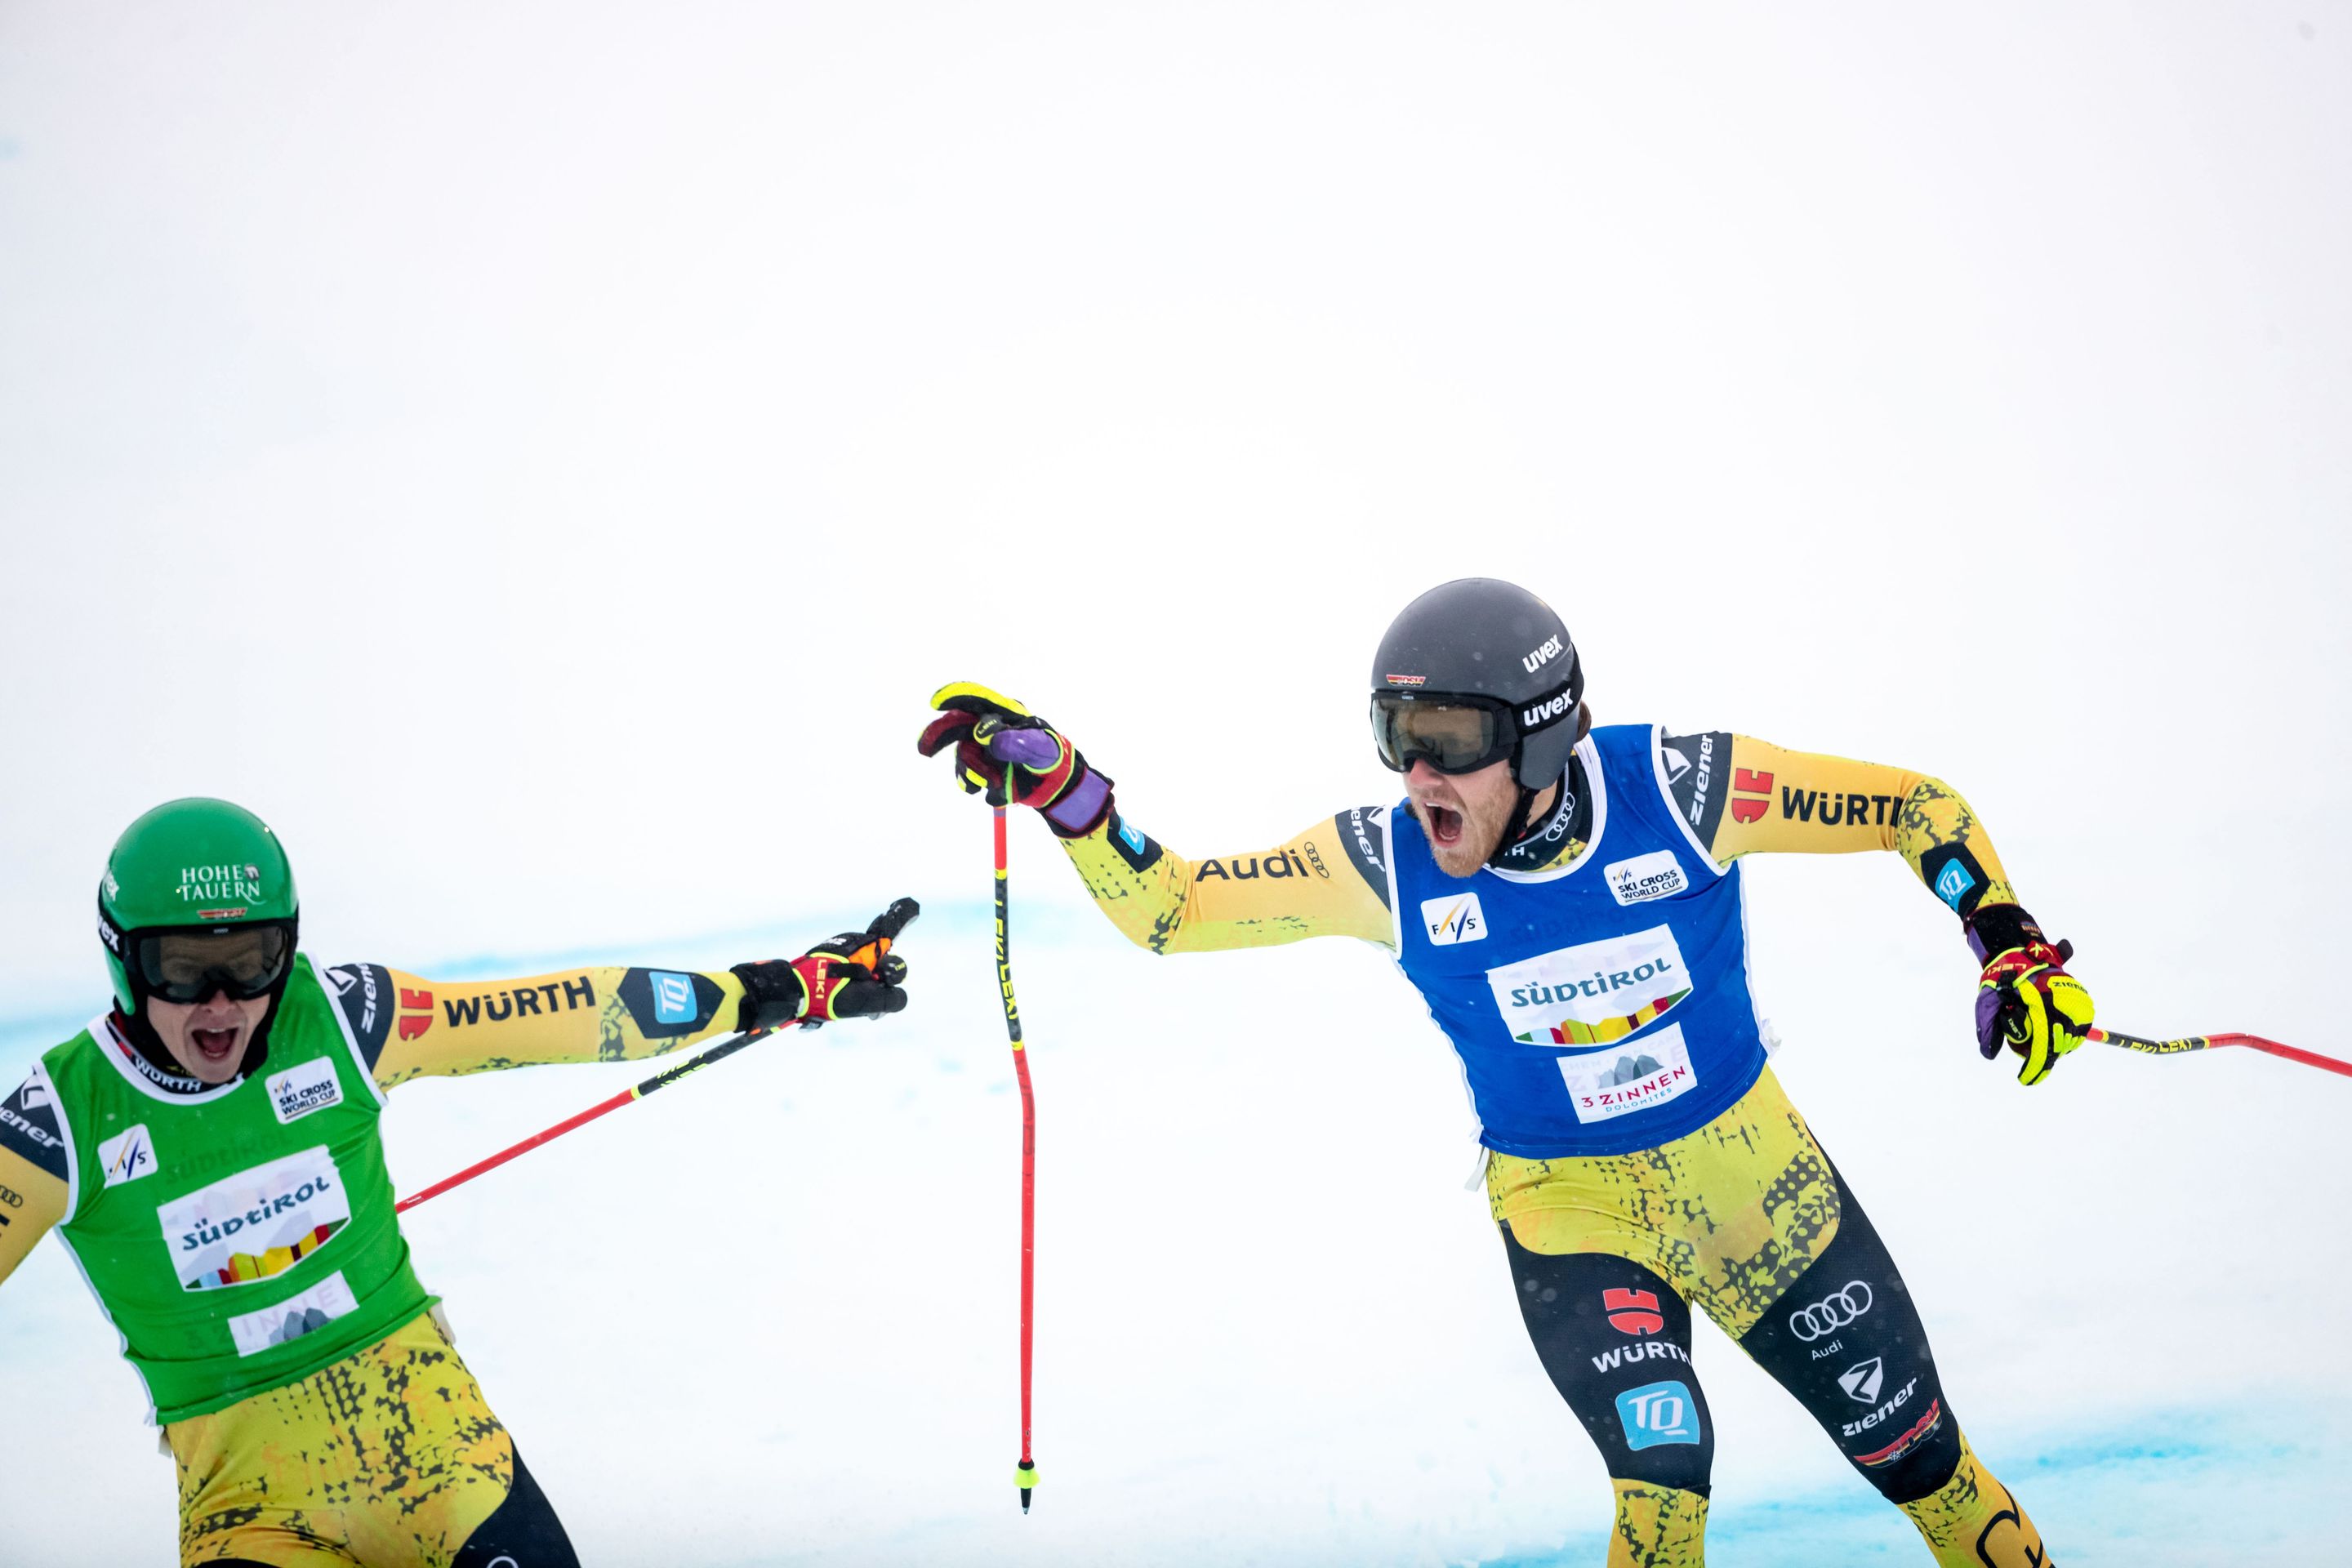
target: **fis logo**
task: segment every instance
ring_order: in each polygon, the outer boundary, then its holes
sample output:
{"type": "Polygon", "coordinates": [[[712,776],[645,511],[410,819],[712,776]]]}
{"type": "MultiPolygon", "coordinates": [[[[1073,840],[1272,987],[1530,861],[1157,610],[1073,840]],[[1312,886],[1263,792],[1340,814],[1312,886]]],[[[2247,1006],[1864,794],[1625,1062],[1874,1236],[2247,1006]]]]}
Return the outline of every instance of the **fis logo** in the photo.
{"type": "Polygon", "coordinates": [[[1562,638],[1556,634],[1537,648],[1522,656],[1523,667],[1528,673],[1534,673],[1563,651],[1562,638]]]}
{"type": "Polygon", "coordinates": [[[683,973],[656,971],[649,973],[656,1020],[665,1024],[687,1023],[696,1019],[698,1009],[695,989],[691,977],[683,973]]]}
{"type": "Polygon", "coordinates": [[[1679,1381],[1665,1381],[1635,1388],[1617,1395],[1614,1404],[1630,1449],[1638,1450],[1663,1445],[1699,1445],[1703,1439],[1693,1397],[1687,1386],[1679,1381]]]}
{"type": "Polygon", "coordinates": [[[144,1124],[140,1124],[113,1138],[101,1142],[99,1151],[104,1186],[110,1188],[153,1173],[158,1167],[149,1131],[144,1124]]]}
{"type": "Polygon", "coordinates": [[[1434,946],[1454,945],[1483,940],[1486,933],[1478,895],[1472,893],[1425,900],[1421,903],[1421,916],[1431,944],[1434,946]]]}

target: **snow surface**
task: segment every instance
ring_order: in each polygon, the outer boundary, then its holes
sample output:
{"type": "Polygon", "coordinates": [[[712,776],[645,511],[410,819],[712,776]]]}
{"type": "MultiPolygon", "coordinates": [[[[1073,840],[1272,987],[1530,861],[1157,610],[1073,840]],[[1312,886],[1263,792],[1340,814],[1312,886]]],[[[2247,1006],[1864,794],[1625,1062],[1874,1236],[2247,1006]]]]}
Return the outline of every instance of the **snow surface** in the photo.
{"type": "MultiPolygon", "coordinates": [[[[1525,1343],[1482,1200],[1463,1188],[1475,1160],[1453,1059],[1384,955],[1352,942],[1163,961],[1130,950],[1089,911],[1052,897],[1016,914],[1015,972],[1034,1047],[1041,1120],[1035,1512],[1013,1501],[1017,1108],[980,906],[935,909],[908,938],[918,1005],[898,1020],[778,1042],[589,1128],[416,1211],[407,1223],[424,1278],[446,1297],[464,1352],[592,1562],[783,1564],[884,1562],[1522,1564],[1598,1562],[1609,1499],[1601,1467],[1525,1343]]],[[[2032,1095],[1976,1059],[1966,1034],[1969,970],[1940,911],[1889,860],[1837,865],[1845,961],[1885,967],[1864,981],[1792,988],[1806,890],[1755,867],[1767,998],[1795,992],[1776,1067],[1873,1211],[1922,1303],[1956,1409],[2070,1564],[2323,1563],[2352,1528],[2352,1502],[2335,1482],[2352,1359],[2343,1336],[2306,1331],[2341,1289],[2344,1175],[2335,1086],[2254,1056],[2156,1062],[2089,1048],[2032,1095]]],[[[46,1247],[6,1289],[12,1405],[44,1416],[0,1427],[15,1560],[59,1565],[151,1559],[171,1534],[171,1487],[129,1374],[59,1248],[46,1247]]],[[[1916,1541],[1770,1384],[1706,1325],[1697,1352],[1720,1430],[1712,1539],[1731,1563],[1920,1561],[1916,1541]]],[[[404,1087],[385,1121],[395,1182],[413,1189],[644,1074],[630,1068],[546,1068],[404,1087]]],[[[780,931],[617,956],[706,963],[790,940],[780,931]]],[[[1016,851],[1030,883],[1067,880],[1042,832],[1025,830],[1016,851]]],[[[985,886],[984,814],[973,811],[969,848],[985,886]]],[[[39,1038],[16,1029],[8,1068],[39,1038]]]]}

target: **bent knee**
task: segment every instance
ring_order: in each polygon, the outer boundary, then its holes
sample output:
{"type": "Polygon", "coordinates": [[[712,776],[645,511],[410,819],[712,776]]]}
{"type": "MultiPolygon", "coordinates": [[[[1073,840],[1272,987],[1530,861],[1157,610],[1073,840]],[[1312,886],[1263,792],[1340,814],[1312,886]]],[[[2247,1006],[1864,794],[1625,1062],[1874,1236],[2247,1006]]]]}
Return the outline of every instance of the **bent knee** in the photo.
{"type": "Polygon", "coordinates": [[[1601,1455],[1613,1484],[1631,1483],[1705,1497],[1709,1494],[1714,1436],[1707,1426],[1709,1415],[1696,1383],[1685,1374],[1616,1388],[1603,1408],[1578,1410],[1601,1455]]]}

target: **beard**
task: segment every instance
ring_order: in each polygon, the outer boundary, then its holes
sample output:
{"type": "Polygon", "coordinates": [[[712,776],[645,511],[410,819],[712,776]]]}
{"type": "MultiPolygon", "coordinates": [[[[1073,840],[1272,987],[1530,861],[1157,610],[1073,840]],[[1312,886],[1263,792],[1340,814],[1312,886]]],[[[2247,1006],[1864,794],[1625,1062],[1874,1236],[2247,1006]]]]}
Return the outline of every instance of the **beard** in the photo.
{"type": "Polygon", "coordinates": [[[1457,795],[1446,802],[1412,800],[1411,807],[1440,870],[1452,879],[1465,879],[1475,874],[1497,851],[1517,799],[1515,786],[1491,800],[1472,800],[1457,795]]]}

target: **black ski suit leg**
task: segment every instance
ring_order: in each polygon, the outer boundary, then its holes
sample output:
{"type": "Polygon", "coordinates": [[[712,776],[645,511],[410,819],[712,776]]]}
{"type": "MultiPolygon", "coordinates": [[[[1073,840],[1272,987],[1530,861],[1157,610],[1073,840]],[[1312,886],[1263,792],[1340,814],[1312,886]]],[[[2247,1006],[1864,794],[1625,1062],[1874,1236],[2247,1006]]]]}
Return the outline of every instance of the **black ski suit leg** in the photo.
{"type": "Polygon", "coordinates": [[[1839,1228],[1829,1245],[1739,1342],[1741,1347],[1812,1415],[1858,1473],[1890,1500],[1899,1504],[1927,1496],[1951,1479],[1962,1458],[1959,1427],[1940,1386],[1934,1357],[1915,1304],[1888,1251],[1834,1166],[1841,1207],[1839,1228]]]}
{"type": "Polygon", "coordinates": [[[1715,1439],[1712,1423],[1691,1359],[1692,1323],[1688,1305],[1663,1278],[1643,1266],[1606,1253],[1544,1255],[1522,1247],[1507,1222],[1500,1226],[1523,1319],[1545,1370],[1601,1451],[1610,1477],[1707,1496],[1715,1439]]]}

